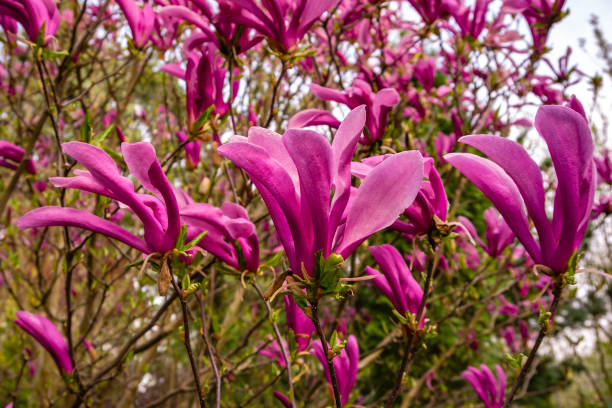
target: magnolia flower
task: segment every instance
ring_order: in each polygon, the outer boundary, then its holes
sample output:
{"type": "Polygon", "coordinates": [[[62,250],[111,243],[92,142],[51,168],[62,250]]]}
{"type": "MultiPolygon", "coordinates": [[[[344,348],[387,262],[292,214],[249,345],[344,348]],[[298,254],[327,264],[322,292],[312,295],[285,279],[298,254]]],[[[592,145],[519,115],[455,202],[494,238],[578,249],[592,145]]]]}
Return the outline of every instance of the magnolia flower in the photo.
{"type": "Polygon", "coordinates": [[[487,9],[492,0],[476,0],[472,8],[466,6],[461,0],[458,0],[456,6],[452,8],[450,12],[460,28],[463,37],[469,35],[474,38],[478,38],[485,27],[487,9]]]}
{"type": "Polygon", "coordinates": [[[100,148],[81,142],[69,142],[62,145],[63,151],[85,166],[87,171],[75,170],[77,177],[51,177],[50,181],[55,187],[74,188],[106,196],[125,205],[142,221],[144,230],[144,239],[139,238],[112,222],[98,217],[84,210],[52,206],[42,207],[31,211],[18,220],[17,225],[21,229],[50,226],[73,226],[99,233],[118,240],[146,254],[155,253],[165,253],[174,248],[181,228],[177,201],[175,194],[158,161],[153,146],[149,143],[122,143],[121,148],[124,159],[131,173],[148,190],[155,195],[135,193],[132,181],[122,175],[114,160],[100,148]]]}
{"type": "Polygon", "coordinates": [[[199,241],[198,246],[208,251],[235,269],[242,270],[257,271],[259,264],[259,243],[255,225],[250,221],[247,211],[240,205],[229,202],[223,203],[220,209],[206,203],[193,203],[192,201],[180,208],[180,215],[183,222],[189,227],[187,237],[188,241],[196,237],[202,232],[206,231],[206,235],[199,241]]]}
{"type": "Polygon", "coordinates": [[[189,139],[185,133],[181,131],[177,131],[176,135],[180,143],[184,145],[185,155],[188,168],[193,169],[197,168],[200,160],[201,145],[203,143],[199,140],[188,141],[189,139]]]}
{"type": "MultiPolygon", "coordinates": [[[[370,144],[384,135],[388,114],[393,106],[399,104],[399,95],[394,88],[386,88],[374,93],[368,83],[358,78],[353,81],[353,86],[343,91],[328,88],[315,84],[310,84],[310,90],[320,99],[326,101],[335,101],[354,109],[361,105],[366,105],[366,126],[368,134],[360,139],[361,144],[370,144]]],[[[340,123],[329,112],[319,109],[310,109],[298,113],[289,120],[289,128],[298,128],[319,125],[328,125],[336,128],[340,123]]]]}
{"type": "Polygon", "coordinates": [[[503,406],[506,383],[505,375],[503,369],[498,365],[496,365],[497,377],[497,381],[492,372],[486,365],[482,364],[480,370],[474,367],[469,367],[460,375],[469,382],[475,390],[485,405],[486,408],[500,408],[503,406]]]}
{"type": "Polygon", "coordinates": [[[267,206],[293,272],[300,274],[304,268],[308,274],[312,274],[317,252],[327,259],[331,253],[339,254],[345,259],[369,236],[387,227],[395,221],[400,212],[412,203],[421,186],[423,174],[423,159],[417,151],[408,151],[392,155],[374,168],[357,188],[351,194],[351,160],[365,121],[365,107],[361,106],[352,111],[342,123],[337,131],[331,146],[326,138],[318,133],[307,130],[289,129],[283,136],[266,129],[256,127],[250,128],[248,138],[238,136],[218,149],[219,154],[247,172],[267,206]]]}
{"type": "MultiPolygon", "coordinates": [[[[334,357],[332,361],[336,375],[338,387],[342,405],[346,404],[355,383],[358,370],[359,356],[359,350],[356,337],[352,335],[349,335],[345,348],[343,348],[338,356],[334,357]]],[[[319,360],[323,366],[327,380],[331,385],[331,378],[327,362],[327,356],[325,355],[321,341],[318,340],[313,342],[311,351],[319,360]]]]}
{"type": "MultiPolygon", "coordinates": [[[[224,0],[218,1],[216,14],[206,0],[201,0],[187,3],[186,5],[178,4],[167,5],[159,11],[158,16],[165,19],[176,19],[180,21],[185,21],[197,27],[200,31],[195,34],[204,41],[214,44],[222,54],[233,58],[245,52],[263,40],[261,35],[251,35],[256,31],[239,23],[232,22],[229,16],[239,13],[232,1],[224,0]],[[214,32],[210,29],[214,26],[214,32]]],[[[169,0],[174,4],[176,0],[169,0]]]]}
{"type": "MultiPolygon", "coordinates": [[[[192,43],[184,49],[187,56],[186,70],[182,70],[177,64],[166,64],[162,70],[181,79],[185,80],[187,120],[188,127],[191,132],[196,133],[199,129],[194,128],[196,121],[209,107],[213,106],[214,113],[223,117],[229,110],[229,102],[225,102],[223,91],[226,74],[226,69],[222,67],[223,59],[218,55],[215,47],[211,45],[207,46],[201,51],[197,50],[198,45],[192,43]]],[[[239,81],[234,81],[232,85],[234,95],[238,93],[239,81]]]]}
{"type": "Polygon", "coordinates": [[[409,2],[416,10],[425,22],[429,24],[433,23],[434,21],[447,15],[452,8],[457,7],[456,1],[452,0],[408,0],[409,2]]]}
{"type": "Polygon", "coordinates": [[[51,321],[44,316],[37,314],[33,314],[26,311],[16,311],[17,318],[14,322],[31,336],[49,352],[54,360],[61,374],[65,373],[72,374],[73,369],[69,353],[68,345],[63,337],[51,321]]]}
{"type": "Polygon", "coordinates": [[[565,272],[570,258],[577,249],[585,233],[593,204],[596,181],[595,167],[593,161],[593,140],[581,106],[574,97],[569,107],[557,106],[541,106],[536,115],[535,127],[547,143],[557,178],[557,184],[552,221],[548,219],[545,209],[545,193],[540,169],[519,144],[508,139],[490,135],[474,135],[462,137],[460,141],[476,148],[489,156],[490,160],[468,153],[451,153],[444,157],[477,186],[493,204],[536,263],[544,265],[557,274],[565,272]],[[527,214],[531,217],[538,235],[538,242],[531,234],[527,214]],[[528,214],[522,209],[524,205],[528,214]]]}
{"type": "Polygon", "coordinates": [[[508,13],[521,13],[527,22],[532,35],[535,51],[541,52],[546,43],[551,24],[558,19],[565,4],[566,0],[504,0],[502,8],[502,11],[508,13]]]}
{"type": "MultiPolygon", "coordinates": [[[[446,194],[439,174],[433,165],[433,159],[425,157],[424,160],[424,174],[427,180],[423,182],[416,199],[410,207],[404,210],[402,214],[410,221],[408,222],[398,220],[393,223],[390,228],[412,235],[427,233],[430,229],[435,218],[445,222],[447,217],[448,203],[446,194]]],[[[359,178],[364,178],[378,164],[391,155],[380,155],[366,158],[359,162],[353,162],[351,169],[353,175],[359,178]]]]}
{"type": "Polygon", "coordinates": [[[601,157],[594,157],[596,167],[598,176],[598,184],[607,183],[612,185],[612,162],[610,158],[610,153],[608,149],[604,149],[601,157]]]}
{"type": "MultiPolygon", "coordinates": [[[[386,244],[379,246],[370,246],[369,248],[372,255],[380,267],[382,273],[370,266],[366,266],[366,274],[376,276],[372,281],[377,287],[391,302],[395,308],[402,316],[406,316],[407,311],[416,316],[423,297],[423,291],[412,275],[406,263],[399,252],[391,245],[386,244]]],[[[424,315],[419,324],[421,329],[424,325],[424,315]]]]}
{"type": "MultiPolygon", "coordinates": [[[[30,41],[35,42],[44,25],[43,37],[46,44],[55,34],[58,28],[60,20],[60,14],[54,0],[0,0],[0,15],[4,17],[2,24],[5,28],[13,26],[12,20],[19,22],[23,27],[30,41]]],[[[16,30],[9,28],[9,32],[16,32],[16,30]]]]}
{"type": "Polygon", "coordinates": [[[137,48],[143,48],[148,41],[155,25],[155,14],[150,3],[145,3],[143,7],[138,6],[134,0],[115,0],[125,15],[131,30],[132,31],[133,43],[137,48]]]}
{"type": "Polygon", "coordinates": [[[485,233],[486,241],[486,245],[478,235],[476,229],[469,219],[462,216],[458,217],[458,219],[461,223],[469,232],[473,239],[477,241],[485,251],[488,254],[492,257],[498,257],[508,245],[512,243],[515,237],[513,232],[504,219],[499,217],[497,211],[492,207],[484,211],[484,218],[487,225],[487,229],[485,233]]]}
{"type": "Polygon", "coordinates": [[[273,0],[257,2],[252,0],[234,0],[231,2],[225,1],[221,3],[228,6],[218,17],[218,22],[230,22],[253,29],[263,36],[267,38],[272,48],[279,51],[288,52],[300,41],[319,17],[338,2],[333,0],[321,0],[317,1],[299,0],[287,1],[273,0]]]}
{"type": "Polygon", "coordinates": [[[287,324],[294,333],[295,338],[298,348],[298,352],[306,350],[310,343],[311,336],[315,329],[314,325],[310,319],[304,313],[294,301],[292,296],[284,296],[285,307],[287,324]]]}
{"type": "MultiPolygon", "coordinates": [[[[8,141],[0,140],[0,166],[15,170],[17,169],[20,163],[23,159],[25,155],[24,149],[9,142],[8,141]]],[[[26,160],[25,169],[29,174],[36,174],[36,169],[34,163],[31,158],[26,160]]]]}

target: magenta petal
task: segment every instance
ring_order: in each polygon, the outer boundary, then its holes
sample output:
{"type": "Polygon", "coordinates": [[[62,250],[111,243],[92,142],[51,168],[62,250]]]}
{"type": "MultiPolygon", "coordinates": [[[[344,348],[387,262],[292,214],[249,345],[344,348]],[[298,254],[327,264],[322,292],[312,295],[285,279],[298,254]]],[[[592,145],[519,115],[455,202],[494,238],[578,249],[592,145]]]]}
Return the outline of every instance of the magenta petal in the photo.
{"type": "Polygon", "coordinates": [[[301,128],[310,126],[325,125],[336,128],[340,125],[340,122],[330,113],[326,110],[320,109],[307,109],[299,112],[289,119],[288,126],[290,128],[301,128]]]}
{"type": "Polygon", "coordinates": [[[585,211],[590,213],[590,209],[584,209],[592,199],[593,190],[589,188],[592,181],[594,145],[588,124],[581,114],[569,108],[561,106],[542,106],[537,112],[534,124],[537,130],[547,143],[551,156],[557,177],[557,186],[553,219],[555,223],[561,221],[558,238],[559,242],[557,253],[564,259],[555,259],[554,269],[563,265],[575,250],[576,235],[580,225],[585,211]]]}
{"type": "Polygon", "coordinates": [[[144,241],[117,225],[111,222],[98,217],[86,211],[77,209],[51,206],[31,210],[17,221],[17,226],[21,229],[52,226],[69,226],[82,228],[94,232],[116,239],[146,254],[153,252],[144,241]]]}
{"type": "Polygon", "coordinates": [[[44,316],[24,311],[16,311],[17,318],[14,322],[29,334],[49,352],[52,356],[61,373],[66,373],[71,374],[73,370],[72,363],[70,359],[68,346],[64,338],[55,326],[44,316]]]}
{"type": "Polygon", "coordinates": [[[177,5],[170,5],[162,8],[158,13],[159,16],[167,17],[171,17],[188,22],[196,26],[211,38],[216,38],[212,32],[209,27],[210,24],[198,14],[186,7],[177,5]]]}
{"type": "Polygon", "coordinates": [[[337,90],[320,86],[316,84],[310,84],[310,90],[320,99],[326,101],[334,101],[342,103],[349,106],[349,102],[344,92],[337,90]]]}
{"type": "Polygon", "coordinates": [[[160,223],[152,214],[150,210],[145,206],[134,192],[133,184],[130,180],[120,174],[119,170],[113,159],[100,148],[81,142],[69,142],[62,145],[63,151],[75,159],[89,170],[90,174],[95,178],[97,182],[113,192],[115,199],[127,205],[141,220],[145,226],[145,240],[155,245],[161,241],[163,233],[160,223]]]}
{"type": "Polygon", "coordinates": [[[461,137],[459,141],[477,148],[503,169],[513,181],[518,189],[525,203],[528,213],[531,217],[538,233],[543,258],[547,259],[553,249],[554,242],[551,224],[547,217],[544,206],[545,196],[541,172],[538,166],[529,156],[522,146],[512,140],[490,135],[472,135],[461,137]]]}
{"type": "Polygon", "coordinates": [[[377,166],[369,173],[357,191],[356,196],[348,211],[347,219],[343,237],[336,251],[345,258],[365,239],[372,234],[392,224],[404,210],[412,204],[421,187],[423,176],[423,159],[420,153],[416,151],[407,151],[392,155],[377,166]]]}
{"type": "MultiPolygon", "coordinates": [[[[328,237],[329,207],[329,200],[332,175],[332,150],[328,141],[320,134],[309,130],[289,129],[283,136],[283,142],[297,169],[300,181],[300,194],[303,209],[306,204],[310,210],[314,235],[312,251],[316,252],[320,250],[326,251],[331,246],[327,244],[328,237]]],[[[330,253],[324,253],[325,258],[330,253]]]]}
{"type": "MultiPolygon", "coordinates": [[[[331,246],[335,233],[346,208],[350,196],[351,178],[351,168],[352,160],[357,144],[362,133],[366,118],[366,110],[363,104],[350,112],[343,121],[335,135],[332,144],[334,174],[333,175],[332,184],[335,191],[333,196],[330,215],[328,245],[331,246]]],[[[331,249],[331,247],[326,249],[328,253],[331,249]]]]}
{"type": "Polygon", "coordinates": [[[285,169],[291,178],[296,189],[296,191],[299,191],[299,178],[297,169],[282,140],[282,136],[276,132],[260,127],[254,126],[249,129],[248,136],[248,142],[261,147],[275,160],[285,169]]]}
{"type": "Polygon", "coordinates": [[[303,226],[300,217],[300,206],[293,182],[287,171],[262,148],[251,143],[233,142],[218,147],[218,153],[232,161],[238,167],[242,168],[247,172],[262,196],[267,206],[289,258],[292,263],[292,268],[300,268],[300,265],[295,264],[295,259],[303,260],[307,258],[306,254],[309,246],[308,241],[304,235],[303,226]],[[291,254],[293,247],[296,254],[291,254]]]}
{"type": "Polygon", "coordinates": [[[183,70],[179,64],[173,64],[175,63],[171,64],[166,64],[162,66],[161,70],[167,73],[180,79],[185,80],[186,73],[184,69],[183,70]]]}
{"type": "Polygon", "coordinates": [[[344,405],[348,400],[355,383],[358,371],[359,355],[359,350],[356,337],[353,335],[349,335],[347,340],[346,351],[349,363],[348,370],[348,380],[345,385],[344,392],[343,400],[344,405]]]}
{"type": "Polygon", "coordinates": [[[451,153],[443,157],[455,167],[489,198],[535,261],[540,263],[541,255],[540,248],[531,234],[528,221],[523,209],[523,202],[518,189],[511,178],[504,172],[502,168],[490,160],[468,153],[451,153]]]}

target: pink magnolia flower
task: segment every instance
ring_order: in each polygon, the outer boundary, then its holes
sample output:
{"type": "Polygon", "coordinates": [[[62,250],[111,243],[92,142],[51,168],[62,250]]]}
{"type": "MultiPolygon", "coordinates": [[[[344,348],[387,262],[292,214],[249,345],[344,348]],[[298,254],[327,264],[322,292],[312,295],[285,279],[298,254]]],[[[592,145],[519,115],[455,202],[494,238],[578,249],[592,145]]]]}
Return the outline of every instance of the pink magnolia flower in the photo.
{"type": "Polygon", "coordinates": [[[174,248],[181,227],[177,201],[175,194],[158,161],[153,146],[145,142],[129,144],[122,143],[121,148],[124,159],[131,173],[154,195],[135,193],[132,181],[122,175],[114,160],[100,148],[81,142],[69,142],[62,145],[63,151],[85,166],[87,170],[76,170],[77,177],[51,177],[50,181],[55,187],[74,188],[109,197],[125,205],[142,221],[144,229],[144,240],[136,236],[110,221],[98,217],[84,210],[51,206],[39,208],[31,211],[18,220],[17,224],[20,229],[49,226],[73,226],[99,233],[118,240],[146,254],[153,253],[164,253],[174,248]]]}
{"type": "MultiPolygon", "coordinates": [[[[372,255],[380,267],[382,273],[370,266],[366,266],[366,274],[376,276],[372,281],[377,287],[391,302],[395,308],[402,316],[406,316],[407,311],[416,316],[423,297],[423,291],[412,275],[412,274],[401,255],[393,246],[386,244],[379,246],[370,246],[369,248],[372,255]]],[[[423,315],[418,327],[423,328],[425,320],[423,315]]]]}
{"type": "Polygon", "coordinates": [[[486,408],[500,408],[503,406],[506,383],[505,375],[503,369],[498,365],[496,365],[497,379],[496,379],[491,371],[486,365],[482,364],[480,370],[474,367],[469,367],[460,375],[469,382],[485,405],[486,408]]]}
{"type": "Polygon", "coordinates": [[[314,325],[310,319],[304,313],[294,301],[292,296],[284,296],[285,309],[286,313],[287,324],[294,334],[298,348],[298,351],[303,351],[307,349],[310,343],[311,336],[315,329],[314,325]]]}
{"type": "Polygon", "coordinates": [[[218,22],[230,22],[254,29],[261,35],[267,38],[272,48],[284,52],[290,52],[300,41],[319,17],[326,11],[333,7],[337,2],[333,0],[321,0],[317,1],[301,0],[293,0],[289,1],[273,0],[257,2],[252,0],[234,0],[230,2],[222,2],[231,6],[224,10],[218,17],[218,22]]]}
{"type": "Polygon", "coordinates": [[[127,20],[131,30],[133,39],[133,44],[138,48],[143,48],[149,40],[155,24],[155,14],[149,2],[144,4],[143,8],[136,4],[135,0],[115,0],[123,12],[127,20]]]}
{"type": "MultiPolygon", "coordinates": [[[[309,89],[320,99],[326,101],[335,101],[354,109],[361,105],[366,105],[366,135],[360,139],[360,143],[369,144],[383,137],[385,131],[388,115],[392,107],[399,103],[399,95],[395,89],[386,88],[374,93],[368,83],[360,79],[355,79],[353,86],[342,91],[311,84],[309,89]]],[[[327,111],[319,109],[309,109],[294,115],[289,122],[289,128],[298,128],[323,124],[335,127],[339,126],[337,119],[327,111]]]]}
{"type": "MultiPolygon", "coordinates": [[[[339,355],[332,359],[337,379],[338,389],[343,406],[348,400],[351,392],[355,383],[358,371],[359,355],[359,350],[356,337],[351,334],[347,340],[346,347],[342,349],[339,355]]],[[[313,342],[311,351],[319,360],[323,366],[327,380],[331,385],[331,378],[325,354],[320,340],[313,342]]]]}
{"type": "MultiPolygon", "coordinates": [[[[23,159],[25,154],[24,149],[8,141],[0,140],[0,166],[8,168],[14,170],[16,170],[23,159]]],[[[36,174],[36,169],[34,163],[32,159],[28,158],[26,161],[25,168],[26,171],[31,174],[36,174]]]]}
{"type": "Polygon", "coordinates": [[[350,167],[351,160],[364,125],[366,116],[365,107],[361,106],[353,110],[341,124],[331,145],[323,135],[309,130],[289,129],[283,136],[266,129],[256,127],[250,128],[248,138],[237,136],[218,149],[219,154],[245,170],[259,191],[269,211],[293,272],[300,274],[303,267],[310,275],[314,269],[315,255],[320,251],[325,260],[333,251],[346,259],[367,237],[387,227],[395,221],[400,212],[412,203],[422,183],[423,163],[420,153],[412,150],[392,155],[373,169],[352,194],[350,167]]]}
{"type": "Polygon", "coordinates": [[[3,16],[2,24],[8,32],[16,33],[16,29],[14,22],[18,22],[23,26],[30,41],[35,42],[44,25],[44,29],[43,37],[46,44],[55,34],[59,26],[60,18],[60,14],[54,0],[2,0],[0,3],[0,16],[3,16]]]}
{"type": "Polygon", "coordinates": [[[14,322],[31,336],[49,352],[53,358],[61,374],[72,374],[73,369],[69,354],[68,345],[63,337],[51,321],[44,316],[37,314],[33,314],[26,311],[16,311],[17,318],[14,322]]]}
{"type": "Polygon", "coordinates": [[[598,185],[604,183],[612,184],[612,162],[610,158],[610,153],[608,149],[604,149],[600,157],[594,157],[596,167],[598,176],[598,185]]]}
{"type": "Polygon", "coordinates": [[[194,238],[204,231],[208,233],[199,241],[198,246],[208,251],[235,269],[241,270],[257,271],[259,264],[259,242],[255,226],[251,221],[245,208],[235,203],[224,202],[219,209],[207,203],[195,203],[189,199],[180,209],[181,220],[189,227],[187,237],[188,241],[194,238]]]}
{"type": "Polygon", "coordinates": [[[199,140],[188,141],[188,135],[181,131],[177,131],[176,135],[180,143],[184,145],[185,155],[187,163],[187,167],[191,169],[195,169],[198,165],[200,160],[201,146],[202,142],[199,140]]]}
{"type": "Polygon", "coordinates": [[[468,153],[452,153],[445,156],[447,160],[473,182],[493,204],[536,263],[547,266],[555,273],[565,273],[570,258],[581,242],[587,227],[593,205],[596,179],[593,155],[594,146],[590,130],[580,103],[574,97],[568,106],[541,106],[536,115],[535,127],[547,143],[557,178],[557,184],[552,221],[548,219],[545,209],[545,195],[541,170],[518,143],[505,138],[489,135],[474,135],[462,137],[460,141],[476,148],[489,156],[490,160],[468,153]],[[539,242],[531,234],[528,218],[522,207],[525,206],[538,234],[539,242]]]}

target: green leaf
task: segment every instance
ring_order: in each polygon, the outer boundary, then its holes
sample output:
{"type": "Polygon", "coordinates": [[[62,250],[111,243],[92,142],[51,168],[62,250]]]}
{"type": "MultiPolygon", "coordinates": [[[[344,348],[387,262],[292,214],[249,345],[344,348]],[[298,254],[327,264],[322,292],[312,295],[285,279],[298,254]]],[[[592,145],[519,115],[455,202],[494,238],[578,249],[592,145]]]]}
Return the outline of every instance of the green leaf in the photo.
{"type": "Polygon", "coordinates": [[[188,243],[187,244],[184,248],[184,250],[188,250],[195,246],[207,235],[207,231],[203,231],[197,236],[188,243]]]}
{"type": "Polygon", "coordinates": [[[202,128],[204,124],[208,122],[212,113],[214,109],[214,105],[211,105],[202,113],[196,121],[193,126],[193,131],[196,131],[202,128]]]}
{"type": "Polygon", "coordinates": [[[186,291],[188,291],[189,290],[191,285],[189,275],[188,273],[185,273],[182,279],[182,289],[186,291]]]}
{"type": "Polygon", "coordinates": [[[333,253],[326,259],[322,259],[324,258],[319,254],[318,271],[315,271],[315,276],[318,280],[319,286],[326,293],[333,293],[337,290],[341,276],[341,267],[345,260],[338,254],[333,253]]]}
{"type": "Polygon", "coordinates": [[[42,57],[47,60],[53,60],[57,58],[69,56],[69,52],[67,51],[58,51],[52,50],[48,48],[43,48],[42,51],[42,57]]]}
{"type": "Polygon", "coordinates": [[[179,234],[179,235],[175,244],[175,248],[182,251],[185,243],[185,239],[187,234],[187,228],[185,224],[182,224],[179,234]]]}
{"type": "Polygon", "coordinates": [[[99,145],[108,137],[110,133],[114,130],[115,126],[116,125],[112,124],[104,130],[100,135],[93,139],[92,144],[99,145]]]}
{"type": "Polygon", "coordinates": [[[90,143],[91,139],[92,139],[91,112],[89,109],[86,109],[84,122],[80,129],[80,135],[81,141],[88,143],[90,143]]]}

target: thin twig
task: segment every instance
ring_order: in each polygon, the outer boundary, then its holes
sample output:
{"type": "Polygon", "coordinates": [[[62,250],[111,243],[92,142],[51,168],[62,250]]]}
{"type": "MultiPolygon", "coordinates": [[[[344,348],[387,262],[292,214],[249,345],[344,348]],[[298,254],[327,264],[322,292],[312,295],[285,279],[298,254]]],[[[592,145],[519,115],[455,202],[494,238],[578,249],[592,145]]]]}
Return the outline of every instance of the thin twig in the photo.
{"type": "Polygon", "coordinates": [[[273,327],[273,329],[287,368],[287,375],[289,390],[289,395],[292,408],[297,408],[295,401],[295,393],[293,387],[293,383],[291,365],[291,361],[287,350],[284,342],[277,325],[272,319],[272,310],[269,301],[266,300],[263,293],[255,281],[251,281],[252,286],[253,286],[264,303],[265,304],[269,319],[273,327]]]}
{"type": "Polygon", "coordinates": [[[315,327],[323,348],[324,353],[327,363],[332,385],[335,402],[335,406],[338,408],[342,408],[342,404],[336,375],[335,370],[332,359],[330,359],[328,351],[329,351],[326,339],[321,327],[318,316],[318,302],[315,301],[310,305],[312,313],[312,321],[315,327]]]}

